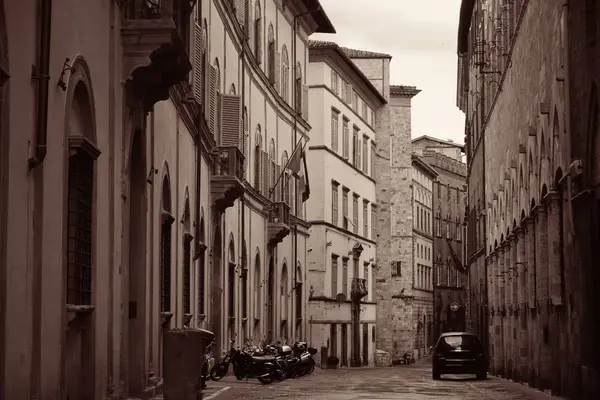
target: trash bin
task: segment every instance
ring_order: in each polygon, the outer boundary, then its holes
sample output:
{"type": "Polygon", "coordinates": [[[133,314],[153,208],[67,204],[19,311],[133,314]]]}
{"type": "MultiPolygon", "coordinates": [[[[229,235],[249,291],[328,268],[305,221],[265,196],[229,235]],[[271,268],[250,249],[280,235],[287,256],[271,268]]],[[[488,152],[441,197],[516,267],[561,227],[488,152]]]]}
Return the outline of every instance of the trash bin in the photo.
{"type": "Polygon", "coordinates": [[[163,394],[164,400],[197,400],[202,399],[201,384],[202,386],[202,369],[203,365],[205,348],[215,337],[214,333],[207,330],[199,329],[175,329],[164,333],[163,338],[163,394]]]}

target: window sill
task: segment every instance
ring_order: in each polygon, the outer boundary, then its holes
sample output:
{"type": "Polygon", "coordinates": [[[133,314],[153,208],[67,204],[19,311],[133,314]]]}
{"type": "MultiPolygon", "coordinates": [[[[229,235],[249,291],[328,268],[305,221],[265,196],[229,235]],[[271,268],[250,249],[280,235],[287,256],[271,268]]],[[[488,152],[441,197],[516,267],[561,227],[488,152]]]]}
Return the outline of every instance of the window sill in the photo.
{"type": "Polygon", "coordinates": [[[95,306],[91,305],[78,305],[66,304],[67,314],[67,326],[70,326],[74,324],[80,323],[86,320],[88,316],[89,316],[95,311],[95,306]]]}

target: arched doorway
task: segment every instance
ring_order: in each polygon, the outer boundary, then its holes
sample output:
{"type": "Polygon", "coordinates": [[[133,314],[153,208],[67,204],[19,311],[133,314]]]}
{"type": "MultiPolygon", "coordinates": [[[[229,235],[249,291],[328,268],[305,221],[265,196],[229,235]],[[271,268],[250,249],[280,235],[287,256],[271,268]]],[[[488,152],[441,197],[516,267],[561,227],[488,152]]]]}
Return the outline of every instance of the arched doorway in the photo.
{"type": "Polygon", "coordinates": [[[275,318],[275,309],[274,305],[275,299],[275,272],[274,257],[271,255],[269,259],[269,263],[267,281],[267,302],[268,306],[267,311],[267,340],[270,344],[273,341],[275,332],[274,328],[275,318]]]}
{"type": "Polygon", "coordinates": [[[222,313],[222,283],[223,278],[222,269],[222,235],[220,221],[220,216],[216,216],[215,229],[213,241],[212,257],[213,261],[212,266],[211,295],[211,328],[216,338],[216,346],[213,355],[219,357],[222,353],[222,348],[221,343],[223,342],[222,327],[223,320],[222,313]]]}
{"type": "Polygon", "coordinates": [[[129,212],[128,237],[128,268],[125,276],[127,292],[123,302],[128,307],[126,324],[127,346],[128,368],[125,372],[128,376],[128,394],[139,394],[145,387],[145,359],[145,339],[147,307],[146,294],[146,185],[145,138],[140,128],[134,132],[129,161],[129,201],[128,208],[129,212]]]}
{"type": "MultiPolygon", "coordinates": [[[[100,153],[96,146],[95,118],[91,83],[86,63],[82,59],[78,59],[72,64],[77,70],[70,76],[67,93],[65,127],[68,143],[66,155],[67,189],[65,201],[66,209],[64,216],[64,239],[66,244],[65,271],[66,280],[64,286],[68,317],[65,331],[64,364],[65,389],[67,398],[88,398],[93,396],[95,383],[94,367],[95,363],[94,348],[96,326],[93,312],[96,298],[96,250],[95,246],[96,194],[96,160],[100,153]]],[[[102,287],[107,282],[101,282],[102,287]]]]}

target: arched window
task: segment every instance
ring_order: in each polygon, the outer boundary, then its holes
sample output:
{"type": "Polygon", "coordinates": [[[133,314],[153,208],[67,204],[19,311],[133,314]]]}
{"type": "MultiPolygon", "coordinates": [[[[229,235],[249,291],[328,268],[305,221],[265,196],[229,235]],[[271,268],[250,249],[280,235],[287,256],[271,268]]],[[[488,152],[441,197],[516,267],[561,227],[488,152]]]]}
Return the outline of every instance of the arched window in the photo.
{"type": "Polygon", "coordinates": [[[268,28],[268,50],[267,59],[268,77],[271,83],[275,83],[275,62],[276,44],[273,25],[271,23],[268,28]]]}
{"type": "Polygon", "coordinates": [[[302,74],[302,69],[300,63],[297,63],[296,68],[296,73],[294,85],[295,85],[295,109],[297,113],[302,113],[302,83],[303,79],[302,74]]]}
{"type": "Polygon", "coordinates": [[[171,312],[171,251],[172,229],[172,225],[174,218],[171,213],[171,204],[170,183],[166,174],[163,179],[162,188],[162,219],[160,233],[160,265],[161,289],[160,312],[171,312]]]}
{"type": "Polygon", "coordinates": [[[262,142],[261,127],[259,123],[256,128],[255,137],[254,164],[254,188],[260,192],[261,186],[261,164],[262,142]]]}
{"type": "Polygon", "coordinates": [[[289,291],[288,278],[288,272],[287,265],[284,261],[282,268],[281,277],[280,293],[280,297],[281,329],[281,335],[284,339],[288,337],[288,326],[287,321],[289,317],[288,312],[288,307],[289,299],[288,295],[289,291]]]}
{"type": "Polygon", "coordinates": [[[183,223],[183,241],[182,239],[183,253],[183,281],[182,290],[183,314],[191,314],[191,256],[192,258],[191,249],[192,239],[193,237],[190,230],[190,213],[189,198],[186,192],[185,199],[184,210],[182,219],[183,223]]]}
{"type": "Polygon", "coordinates": [[[262,315],[262,280],[261,269],[260,254],[257,249],[254,266],[254,290],[255,294],[254,311],[255,315],[254,316],[255,319],[261,319],[262,315]]]}
{"type": "Polygon", "coordinates": [[[259,65],[262,64],[262,12],[261,8],[260,1],[257,0],[254,11],[254,44],[253,48],[256,61],[259,65]]]}
{"type": "Polygon", "coordinates": [[[303,281],[301,264],[298,262],[296,269],[295,286],[294,290],[295,298],[295,308],[296,332],[296,338],[302,338],[302,330],[303,308],[303,281]]]}
{"type": "Polygon", "coordinates": [[[236,303],[235,292],[236,265],[235,254],[235,247],[233,239],[233,235],[230,239],[228,255],[228,265],[227,284],[228,306],[228,315],[229,319],[228,323],[230,337],[231,339],[234,332],[235,323],[234,325],[236,315],[235,314],[236,303]]]}
{"type": "Polygon", "coordinates": [[[281,96],[285,101],[289,103],[289,60],[288,53],[286,45],[283,45],[282,52],[282,62],[281,85],[281,96]]]}

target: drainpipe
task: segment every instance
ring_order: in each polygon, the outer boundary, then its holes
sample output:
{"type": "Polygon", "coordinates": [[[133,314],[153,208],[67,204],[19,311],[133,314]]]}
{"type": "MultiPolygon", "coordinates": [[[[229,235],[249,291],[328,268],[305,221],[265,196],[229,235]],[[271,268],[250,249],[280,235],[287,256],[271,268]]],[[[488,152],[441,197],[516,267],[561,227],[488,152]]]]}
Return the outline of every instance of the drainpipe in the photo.
{"type": "Polygon", "coordinates": [[[49,71],[51,36],[52,0],[39,0],[38,5],[39,21],[37,59],[36,64],[32,70],[32,79],[36,81],[37,90],[36,95],[36,142],[34,155],[29,158],[28,162],[30,170],[35,168],[43,162],[47,153],[47,131],[48,109],[49,71]]]}
{"type": "MultiPolygon", "coordinates": [[[[242,140],[241,144],[243,148],[242,152],[246,150],[245,140],[247,140],[245,136],[246,133],[244,128],[247,124],[248,114],[244,112],[245,106],[245,74],[246,52],[246,47],[248,38],[246,33],[248,29],[244,28],[242,39],[243,40],[241,52],[241,88],[240,92],[241,98],[242,126],[242,140]]],[[[241,240],[239,244],[240,254],[243,254],[245,241],[245,197],[243,193],[240,200],[241,228],[241,240]]],[[[241,270],[240,276],[247,278],[241,280],[239,287],[240,296],[239,297],[241,300],[241,284],[242,284],[248,285],[247,273],[247,269],[245,270],[241,270]]],[[[248,310],[248,303],[245,298],[242,305],[245,309],[241,313],[244,317],[248,317],[247,308],[248,310]]],[[[244,158],[243,177],[245,180],[248,167],[245,159],[244,158]]],[[[246,263],[244,266],[244,259],[240,264],[241,267],[248,267],[248,258],[247,247],[246,250],[246,263]]],[[[246,330],[249,330],[249,323],[246,319],[245,326],[246,330]]],[[[248,332],[243,332],[244,334],[243,341],[247,340],[246,333],[248,332]]],[[[252,23],[250,20],[248,23],[252,23]]],[[[246,295],[248,292],[246,289],[246,295]]],[[[240,316],[240,322],[242,317],[240,316]]]]}

